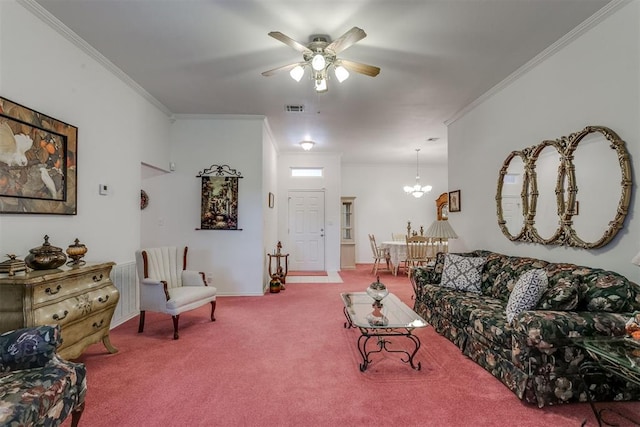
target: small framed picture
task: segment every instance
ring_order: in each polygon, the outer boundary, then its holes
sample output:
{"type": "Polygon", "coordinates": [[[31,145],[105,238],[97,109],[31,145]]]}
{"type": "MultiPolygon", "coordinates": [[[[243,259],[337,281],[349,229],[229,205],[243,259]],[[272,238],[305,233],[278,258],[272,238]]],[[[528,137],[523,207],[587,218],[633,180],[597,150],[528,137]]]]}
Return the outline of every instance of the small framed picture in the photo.
{"type": "Polygon", "coordinates": [[[460,190],[457,190],[449,192],[449,212],[460,212],[461,210],[461,192],[460,190]]]}
{"type": "Polygon", "coordinates": [[[274,206],[274,201],[275,197],[273,193],[269,192],[268,195],[268,206],[269,208],[273,208],[274,206]]]}

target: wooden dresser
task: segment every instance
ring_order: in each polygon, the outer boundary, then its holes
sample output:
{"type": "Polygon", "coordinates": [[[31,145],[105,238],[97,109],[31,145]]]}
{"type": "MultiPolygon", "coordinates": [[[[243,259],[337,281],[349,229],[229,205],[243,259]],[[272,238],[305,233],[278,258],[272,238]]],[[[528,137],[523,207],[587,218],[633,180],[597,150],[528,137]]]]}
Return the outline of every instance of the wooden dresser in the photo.
{"type": "Polygon", "coordinates": [[[0,332],[43,324],[59,324],[61,328],[62,343],[57,353],[64,359],[75,359],[91,344],[102,341],[109,352],[114,353],[119,351],[110,344],[109,333],[111,320],[119,298],[119,292],[110,279],[110,273],[114,263],[110,262],[76,267],[64,267],[54,270],[32,271],[28,273],[19,273],[14,276],[1,275],[0,282],[0,332]]]}

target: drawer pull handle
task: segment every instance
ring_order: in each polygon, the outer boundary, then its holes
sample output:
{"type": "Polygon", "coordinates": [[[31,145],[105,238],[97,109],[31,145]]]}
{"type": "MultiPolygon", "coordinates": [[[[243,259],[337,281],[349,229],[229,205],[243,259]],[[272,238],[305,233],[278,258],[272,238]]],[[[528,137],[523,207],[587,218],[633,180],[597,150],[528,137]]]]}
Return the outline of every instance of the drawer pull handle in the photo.
{"type": "Polygon", "coordinates": [[[97,329],[101,328],[104,322],[104,319],[103,319],[98,323],[99,322],[94,322],[92,326],[96,329],[97,329]]]}
{"type": "Polygon", "coordinates": [[[102,280],[103,278],[103,274],[98,274],[100,275],[95,275],[93,276],[93,280],[94,282],[98,282],[102,280]]]}
{"type": "Polygon", "coordinates": [[[98,300],[101,303],[106,303],[109,299],[109,295],[107,295],[103,297],[99,297],[98,300]]]}
{"type": "Polygon", "coordinates": [[[61,317],[57,314],[55,314],[51,317],[55,320],[58,321],[62,320],[66,318],[69,312],[67,311],[69,310],[65,310],[63,315],[61,317]]]}
{"type": "Polygon", "coordinates": [[[48,287],[45,289],[45,293],[49,295],[54,295],[58,293],[61,289],[61,285],[57,285],[55,291],[48,287]]]}

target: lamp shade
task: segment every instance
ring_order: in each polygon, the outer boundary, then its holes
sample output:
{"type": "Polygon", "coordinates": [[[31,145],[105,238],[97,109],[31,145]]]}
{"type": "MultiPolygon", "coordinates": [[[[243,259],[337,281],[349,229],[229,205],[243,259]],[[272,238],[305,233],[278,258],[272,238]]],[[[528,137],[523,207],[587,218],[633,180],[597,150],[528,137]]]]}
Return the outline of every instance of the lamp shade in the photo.
{"type": "Polygon", "coordinates": [[[349,73],[347,69],[340,65],[336,66],[334,71],[337,79],[341,83],[349,77],[349,73]]]}
{"type": "Polygon", "coordinates": [[[436,238],[443,239],[453,239],[458,238],[458,236],[449,223],[448,220],[435,220],[426,231],[425,234],[426,237],[436,238]]]}
{"type": "Polygon", "coordinates": [[[302,66],[298,65],[290,71],[290,75],[295,81],[299,82],[302,78],[304,74],[304,69],[302,66]]]}

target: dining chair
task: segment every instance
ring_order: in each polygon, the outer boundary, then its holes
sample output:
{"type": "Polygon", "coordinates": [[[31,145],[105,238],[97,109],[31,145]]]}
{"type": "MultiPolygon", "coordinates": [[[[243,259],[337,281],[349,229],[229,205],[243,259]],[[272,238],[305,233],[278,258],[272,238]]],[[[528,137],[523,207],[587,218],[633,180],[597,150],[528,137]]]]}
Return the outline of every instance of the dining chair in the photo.
{"type": "Polygon", "coordinates": [[[402,233],[392,233],[392,241],[399,241],[404,242],[406,237],[406,235],[402,233]]]}
{"type": "Polygon", "coordinates": [[[368,234],[372,251],[374,259],[374,264],[372,270],[372,274],[376,275],[380,266],[380,262],[384,260],[386,265],[386,270],[392,271],[390,264],[390,256],[389,251],[378,246],[375,239],[374,235],[368,234]]]}
{"type": "Polygon", "coordinates": [[[412,236],[410,237],[406,237],[407,251],[407,258],[405,263],[407,274],[409,277],[413,268],[426,265],[430,260],[429,255],[433,245],[430,245],[430,238],[423,236],[412,236]]]}

